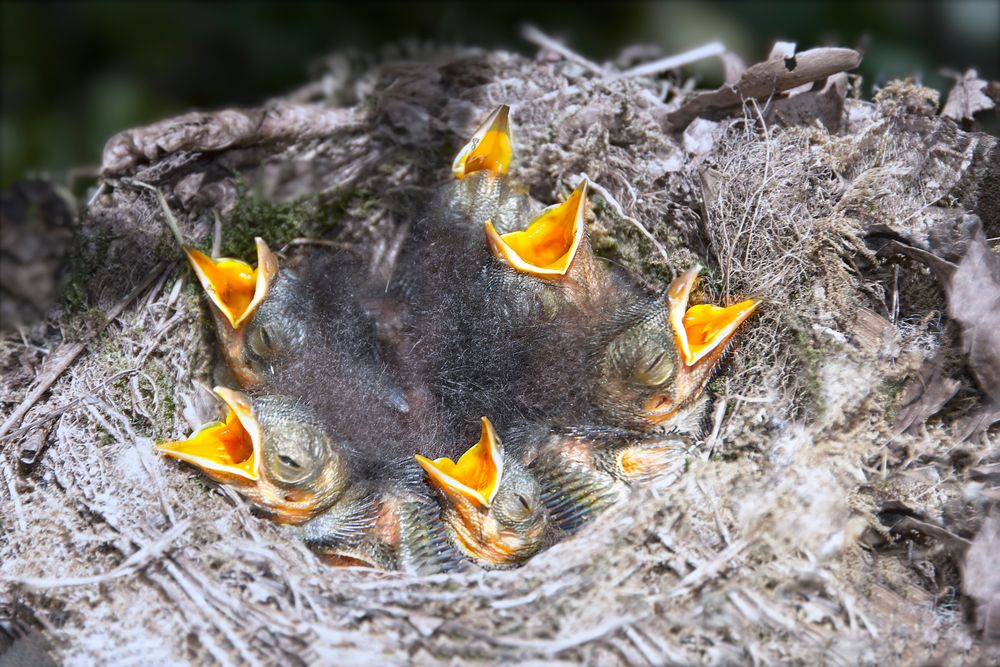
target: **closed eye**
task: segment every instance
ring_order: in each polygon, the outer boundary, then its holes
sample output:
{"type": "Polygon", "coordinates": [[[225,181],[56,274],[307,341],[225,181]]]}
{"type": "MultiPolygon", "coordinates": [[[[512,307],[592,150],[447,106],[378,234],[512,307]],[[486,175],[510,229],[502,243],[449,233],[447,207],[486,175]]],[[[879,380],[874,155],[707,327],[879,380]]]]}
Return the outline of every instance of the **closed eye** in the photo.
{"type": "Polygon", "coordinates": [[[290,457],[283,455],[279,455],[279,461],[284,465],[288,467],[299,471],[302,467],[299,463],[290,457]]]}

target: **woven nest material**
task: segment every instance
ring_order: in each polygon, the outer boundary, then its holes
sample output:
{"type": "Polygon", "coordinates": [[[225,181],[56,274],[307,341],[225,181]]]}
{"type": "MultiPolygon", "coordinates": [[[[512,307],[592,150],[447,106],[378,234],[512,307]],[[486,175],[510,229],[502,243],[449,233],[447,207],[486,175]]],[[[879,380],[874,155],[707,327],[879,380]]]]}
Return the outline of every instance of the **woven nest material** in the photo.
{"type": "Polygon", "coordinates": [[[409,51],[373,60],[335,56],[312,85],[256,109],[192,114],[116,135],[106,149],[100,186],[80,212],[69,292],[77,296],[21,335],[3,339],[0,610],[11,655],[48,655],[66,664],[463,664],[920,663],[985,663],[999,659],[1000,579],[988,562],[1000,542],[1000,520],[989,518],[1000,496],[1000,454],[985,371],[970,360],[963,320],[948,311],[956,289],[906,251],[886,254],[886,246],[930,248],[944,229],[973,238],[999,238],[996,139],[937,116],[933,92],[899,81],[882,90],[875,103],[850,98],[830,83],[797,96],[761,95],[677,120],[687,98],[679,81],[665,104],[656,74],[614,78],[546,51],[534,61],[507,53],[409,51]],[[710,388],[714,398],[710,429],[682,475],[637,489],[633,497],[515,571],[422,576],[325,566],[281,527],[255,516],[242,499],[152,451],[156,439],[182,436],[219,413],[209,389],[218,373],[209,315],[144,182],[164,191],[187,237],[246,258],[257,234],[276,247],[303,237],[369,245],[386,253],[478,121],[499,103],[512,104],[517,178],[541,202],[554,202],[586,175],[594,185],[592,233],[597,250],[651,289],[661,289],[677,273],[701,261],[707,297],[720,301],[752,293],[765,302],[710,388]]]}

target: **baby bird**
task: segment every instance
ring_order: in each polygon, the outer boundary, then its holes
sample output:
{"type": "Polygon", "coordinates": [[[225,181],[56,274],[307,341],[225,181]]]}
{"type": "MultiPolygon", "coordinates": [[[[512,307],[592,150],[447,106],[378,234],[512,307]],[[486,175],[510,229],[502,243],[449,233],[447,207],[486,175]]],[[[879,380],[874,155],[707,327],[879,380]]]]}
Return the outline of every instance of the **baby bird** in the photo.
{"type": "Polygon", "coordinates": [[[217,386],[214,391],[228,406],[226,421],[208,423],[186,440],[157,444],[157,450],[163,454],[193,464],[212,479],[233,488],[276,521],[283,523],[301,523],[336,504],[357,500],[357,494],[350,494],[350,467],[343,443],[336,441],[317,414],[304,403],[286,396],[264,396],[252,398],[241,392],[217,386]]]}
{"type": "Polygon", "coordinates": [[[268,295],[278,275],[278,259],[263,240],[256,237],[257,266],[253,267],[242,260],[227,258],[213,259],[196,248],[185,246],[184,252],[192,268],[212,306],[211,310],[227,364],[241,386],[248,387],[259,385],[263,380],[259,369],[253,368],[244,360],[246,345],[246,323],[257,311],[268,295]]]}
{"type": "Polygon", "coordinates": [[[584,179],[563,203],[547,207],[521,229],[500,234],[490,219],[483,224],[487,247],[496,261],[489,269],[497,282],[512,280],[514,275],[524,276],[519,282],[528,297],[540,300],[548,316],[553,319],[569,309],[591,313],[599,312],[620,299],[619,292],[626,289],[624,283],[601,262],[593,252],[585,220],[588,205],[587,196],[588,182],[584,179]]]}
{"type": "Polygon", "coordinates": [[[333,565],[365,565],[422,575],[466,570],[469,562],[449,538],[446,524],[440,520],[438,505],[416,475],[416,467],[410,459],[392,461],[392,465],[383,467],[378,471],[358,471],[353,478],[353,483],[368,489],[367,502],[357,505],[335,505],[298,528],[304,543],[333,565]]]}
{"type": "Polygon", "coordinates": [[[258,262],[256,269],[236,259],[212,259],[192,248],[184,249],[212,305],[225,363],[241,387],[259,392],[287,395],[316,403],[322,396],[329,405],[334,399],[355,402],[362,413],[389,408],[405,414],[409,408],[403,391],[391,377],[377,340],[375,323],[363,304],[369,291],[364,264],[351,252],[304,251],[281,265],[262,239],[257,238],[258,262]],[[328,384],[333,387],[333,392],[321,393],[316,390],[328,384]]]}
{"type": "Polygon", "coordinates": [[[532,433],[518,435],[530,439],[537,450],[530,467],[544,489],[542,496],[554,526],[570,532],[620,498],[637,482],[677,474],[700,436],[707,400],[703,390],[736,330],[758,308],[759,300],[749,299],[728,308],[705,305],[687,306],[701,267],[697,267],[678,276],[668,289],[664,301],[636,301],[603,325],[605,333],[597,336],[592,345],[592,368],[586,402],[593,406],[586,415],[578,415],[554,428],[538,425],[532,433]],[[581,422],[617,425],[613,427],[571,426],[581,422]]]}
{"type": "Polygon", "coordinates": [[[674,278],[663,299],[637,303],[626,309],[609,324],[595,355],[594,402],[604,423],[627,425],[641,432],[666,429],[687,433],[697,432],[704,409],[703,390],[737,330],[759,306],[759,299],[748,299],[729,307],[701,304],[687,307],[701,267],[695,267],[674,278]]]}
{"type": "Polygon", "coordinates": [[[213,258],[186,244],[164,195],[154,187],[139,183],[155,193],[168,226],[182,248],[210,303],[223,357],[234,379],[243,389],[310,399],[317,395],[316,388],[336,377],[335,387],[351,386],[361,405],[388,406],[404,414],[408,409],[403,391],[387,376],[387,366],[380,349],[372,309],[364,307],[384,300],[368,279],[369,269],[355,252],[299,252],[292,260],[281,263],[262,238],[256,237],[257,266],[232,258],[213,258]],[[345,382],[345,375],[358,375],[353,382],[345,382]]]}
{"type": "Polygon", "coordinates": [[[465,452],[457,461],[444,457],[433,460],[420,455],[414,457],[427,474],[429,482],[440,494],[442,520],[452,543],[466,556],[483,567],[492,569],[513,567],[533,555],[543,546],[546,533],[547,519],[541,500],[541,487],[520,461],[517,452],[504,448],[489,419],[482,417],[482,432],[479,441],[465,452]]]}
{"type": "Polygon", "coordinates": [[[417,367],[412,374],[426,378],[430,392],[459,435],[473,437],[467,427],[478,415],[489,414],[502,429],[564,408],[567,398],[584,398],[574,374],[588,368],[589,358],[582,342],[590,328],[571,326],[587,321],[586,313],[606,311],[605,302],[613,302],[618,284],[593,254],[585,224],[587,183],[583,182],[565,201],[534,214],[530,199],[512,189],[506,175],[512,154],[506,107],[501,107],[488,119],[457,157],[452,172],[458,179],[445,186],[425,216],[413,226],[413,233],[403,249],[396,289],[410,314],[403,358],[417,367]]]}
{"type": "Polygon", "coordinates": [[[208,423],[185,441],[160,443],[157,448],[161,453],[193,464],[212,479],[234,489],[268,517],[279,523],[293,524],[291,529],[327,562],[334,565],[361,565],[390,569],[400,569],[423,574],[461,569],[464,558],[447,543],[443,524],[436,520],[436,507],[422,486],[400,484],[400,464],[386,460],[378,464],[377,454],[362,441],[334,437],[332,425],[306,403],[286,396],[251,396],[219,386],[214,391],[226,402],[229,411],[225,422],[208,423]]]}

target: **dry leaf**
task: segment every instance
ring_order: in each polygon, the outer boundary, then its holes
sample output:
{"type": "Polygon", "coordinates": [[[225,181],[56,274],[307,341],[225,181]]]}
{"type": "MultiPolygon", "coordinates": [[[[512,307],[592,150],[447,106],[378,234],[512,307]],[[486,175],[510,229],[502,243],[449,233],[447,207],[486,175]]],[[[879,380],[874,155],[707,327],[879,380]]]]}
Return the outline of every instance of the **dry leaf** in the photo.
{"type": "Polygon", "coordinates": [[[940,410],[958,391],[960,387],[959,382],[942,374],[942,361],[936,358],[926,361],[915,377],[911,378],[905,386],[893,424],[894,433],[912,432],[940,410]]]}
{"type": "Polygon", "coordinates": [[[976,112],[995,108],[995,102],[985,93],[988,82],[979,78],[975,69],[970,69],[962,76],[956,77],[956,82],[949,93],[941,115],[957,120],[972,119],[976,112]]]}
{"type": "Polygon", "coordinates": [[[973,375],[982,390],[995,406],[1000,406],[1000,256],[992,252],[986,242],[982,229],[977,220],[967,251],[945,288],[948,298],[948,315],[962,325],[962,342],[973,375]]]}
{"type": "Polygon", "coordinates": [[[993,516],[986,520],[974,540],[966,555],[964,563],[962,588],[964,593],[975,600],[977,604],[977,619],[980,629],[988,639],[1000,639],[1000,571],[997,567],[997,554],[1000,554],[1000,517],[993,516]]]}
{"type": "MultiPolygon", "coordinates": [[[[1000,257],[988,247],[979,218],[967,215],[960,225],[937,235],[932,252],[900,241],[891,241],[884,246],[883,251],[908,256],[925,264],[939,281],[946,296],[948,316],[961,325],[961,342],[971,373],[986,398],[986,404],[970,419],[965,420],[958,429],[964,439],[984,430],[1000,419],[1000,257]]],[[[901,409],[894,425],[898,434],[918,423],[921,415],[925,419],[940,409],[958,387],[948,387],[952,380],[940,380],[938,372],[925,366],[916,380],[918,385],[908,386],[903,399],[905,407],[912,404],[913,408],[901,409]],[[926,412],[935,406],[933,412],[926,412]]]]}

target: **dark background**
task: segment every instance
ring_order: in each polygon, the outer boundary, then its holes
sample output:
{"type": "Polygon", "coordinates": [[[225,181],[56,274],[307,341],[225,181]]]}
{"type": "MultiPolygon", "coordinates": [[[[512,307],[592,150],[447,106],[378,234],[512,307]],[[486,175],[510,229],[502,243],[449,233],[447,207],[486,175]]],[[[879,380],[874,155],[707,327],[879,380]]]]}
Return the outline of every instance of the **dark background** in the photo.
{"type": "MultiPolygon", "coordinates": [[[[370,50],[405,37],[516,50],[530,55],[537,48],[519,37],[520,26],[531,22],[593,60],[613,59],[627,44],[645,43],[673,54],[718,38],[750,64],[764,57],[776,37],[796,41],[801,49],[823,44],[862,47],[866,55],[861,69],[866,91],[890,78],[909,76],[946,92],[950,84],[939,70],[976,67],[985,78],[998,79],[998,0],[959,0],[951,2],[723,2],[599,3],[483,2],[475,4],[371,2],[357,5],[313,3],[248,3],[2,2],[2,116],[0,120],[1,186],[31,173],[60,172],[74,166],[97,167],[104,142],[113,132],[196,108],[251,105],[295,87],[307,79],[311,64],[328,52],[348,47],[370,50]]],[[[722,72],[716,61],[697,71],[704,85],[717,85],[722,72]]]]}

